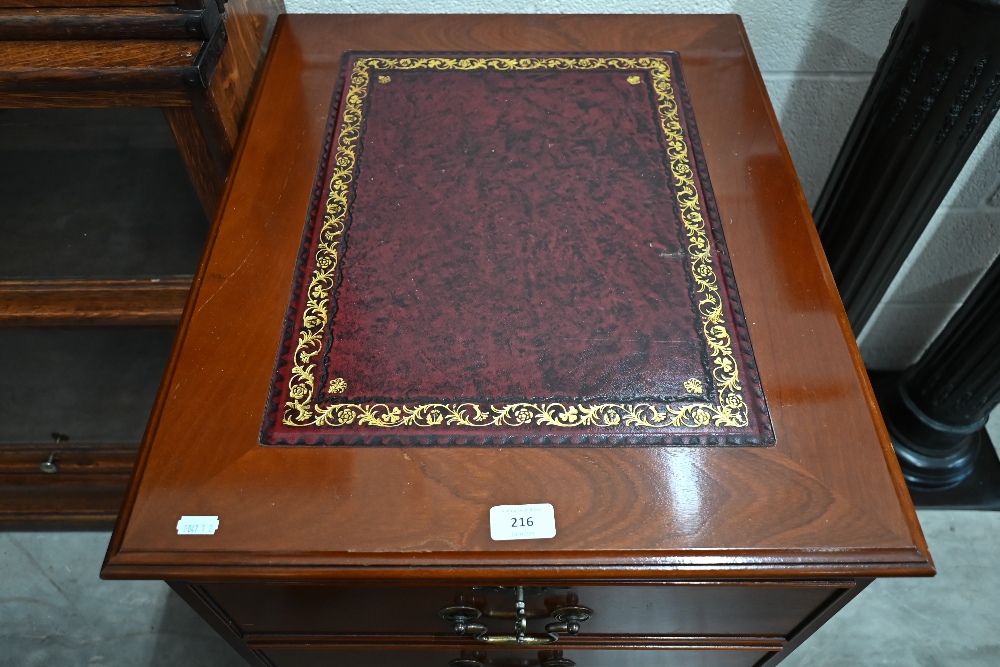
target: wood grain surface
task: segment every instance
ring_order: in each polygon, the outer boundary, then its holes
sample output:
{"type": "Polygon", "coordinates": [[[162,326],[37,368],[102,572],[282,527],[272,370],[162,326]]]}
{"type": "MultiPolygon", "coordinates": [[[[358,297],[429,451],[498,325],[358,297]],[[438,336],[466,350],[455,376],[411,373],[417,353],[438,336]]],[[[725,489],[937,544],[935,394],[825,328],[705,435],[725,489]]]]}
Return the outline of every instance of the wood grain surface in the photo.
{"type": "MultiPolygon", "coordinates": [[[[450,649],[404,646],[390,651],[359,648],[276,647],[262,652],[274,667],[326,667],[330,665],[378,665],[382,667],[439,667],[459,658],[477,654],[455,647],[450,649]]],[[[676,667],[750,667],[758,664],[766,654],[755,648],[735,648],[720,652],[705,650],[675,649],[664,655],[652,651],[604,650],[573,650],[559,651],[559,656],[565,660],[589,667],[614,667],[625,664],[635,667],[656,667],[666,664],[676,667]]],[[[508,650],[481,657],[483,667],[512,667],[518,665],[542,665],[537,650],[508,650]]]]}
{"type": "Polygon", "coordinates": [[[193,97],[193,107],[203,127],[217,163],[224,166],[221,170],[223,178],[232,159],[238,139],[267,50],[279,14],[284,12],[283,0],[231,0],[226,4],[225,25],[228,35],[227,44],[213,75],[212,82],[207,91],[193,97]]]}
{"type": "MultiPolygon", "coordinates": [[[[206,133],[217,138],[219,132],[207,131],[192,105],[183,107],[164,107],[163,112],[172,132],[194,188],[209,219],[215,216],[223,189],[229,166],[228,161],[220,162],[227,151],[228,142],[224,142],[220,145],[207,138],[206,133]]],[[[193,93],[200,99],[204,97],[204,92],[193,93]]],[[[217,123],[212,122],[210,126],[214,127],[217,123]]]]}
{"type": "Polygon", "coordinates": [[[207,39],[221,18],[215,4],[211,3],[207,9],[190,11],[171,6],[149,7],[97,7],[47,8],[43,10],[35,8],[0,8],[0,40],[96,39],[207,39]]]}
{"type": "Polygon", "coordinates": [[[118,443],[98,444],[90,443],[83,447],[69,444],[51,445],[6,444],[0,445],[0,527],[22,530],[40,527],[50,530],[60,528],[106,529],[112,525],[120,507],[137,452],[137,446],[118,443]],[[39,466],[53,454],[57,472],[43,473],[39,466]]]}
{"type": "Polygon", "coordinates": [[[143,90],[112,90],[108,91],[80,90],[45,90],[32,92],[8,91],[0,91],[0,108],[87,108],[162,107],[191,106],[189,90],[179,89],[143,90]]]}
{"type": "Polygon", "coordinates": [[[133,325],[161,325],[178,323],[190,286],[190,279],[165,278],[157,280],[64,280],[42,281],[0,281],[0,326],[133,325]]]}
{"type": "Polygon", "coordinates": [[[203,42],[196,40],[55,40],[51,41],[0,41],[0,92],[36,92],[54,91],[162,88],[184,89],[182,77],[186,69],[193,66],[203,42]]]}
{"type": "Polygon", "coordinates": [[[185,317],[103,571],[105,577],[259,580],[525,581],[847,577],[933,573],[933,568],[789,156],[739,20],[732,16],[287,16],[279,24],[257,99],[185,317]],[[656,447],[623,449],[467,448],[270,448],[259,445],[258,434],[341,54],[348,49],[408,51],[679,51],[778,441],[769,448],[656,447]],[[489,538],[488,510],[492,505],[550,502],[555,508],[558,535],[549,541],[495,542],[489,538]],[[180,515],[219,515],[221,529],[213,536],[177,536],[175,525],[180,515]]]}
{"type": "MultiPolygon", "coordinates": [[[[697,636],[770,637],[770,641],[790,635],[802,620],[846,590],[843,583],[809,582],[781,585],[757,582],[734,584],[675,584],[651,583],[627,586],[587,586],[565,587],[527,596],[528,632],[542,632],[554,609],[567,605],[567,599],[596,610],[593,617],[585,622],[586,634],[661,641],[686,641],[697,636]]],[[[395,587],[389,586],[320,586],[289,584],[204,584],[200,592],[229,613],[234,622],[248,631],[251,643],[271,642],[283,635],[312,636],[327,642],[371,635],[447,635],[451,627],[439,617],[438,610],[461,602],[485,610],[481,621],[495,634],[509,631],[511,601],[509,593],[456,586],[395,587]],[[395,609],[392,614],[362,613],[358,610],[395,609]]]]}
{"type": "MultiPolygon", "coordinates": [[[[181,2],[172,2],[168,0],[0,0],[0,8],[70,8],[77,9],[83,7],[116,7],[125,8],[163,6],[183,6],[189,3],[181,2]]],[[[200,5],[204,5],[204,0],[195,0],[200,5]]]]}
{"type": "Polygon", "coordinates": [[[218,205],[238,140],[278,15],[284,11],[283,0],[233,0],[226,5],[225,24],[228,36],[227,42],[208,89],[190,91],[190,107],[165,107],[164,111],[199,196],[208,215],[213,217],[218,205]]]}
{"type": "Polygon", "coordinates": [[[0,42],[0,54],[5,70],[21,70],[28,71],[50,69],[86,69],[118,67],[165,68],[190,65],[201,46],[201,40],[109,40],[105,42],[89,40],[71,40],[39,41],[26,40],[10,42],[0,42]]]}

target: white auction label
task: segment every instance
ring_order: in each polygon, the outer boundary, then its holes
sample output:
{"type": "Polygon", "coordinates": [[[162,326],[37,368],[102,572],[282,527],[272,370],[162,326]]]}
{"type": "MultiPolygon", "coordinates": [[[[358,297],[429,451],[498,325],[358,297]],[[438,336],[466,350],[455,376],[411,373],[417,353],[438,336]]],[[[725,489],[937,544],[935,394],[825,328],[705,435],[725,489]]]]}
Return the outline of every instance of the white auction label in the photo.
{"type": "Polygon", "coordinates": [[[542,504],[512,505],[503,505],[495,506],[490,509],[490,524],[491,538],[498,541],[503,540],[538,539],[553,538],[556,534],[554,508],[550,503],[542,504]]]}
{"type": "Polygon", "coordinates": [[[180,535],[213,535],[219,529],[219,520],[218,516],[182,516],[177,524],[177,533],[180,535]]]}

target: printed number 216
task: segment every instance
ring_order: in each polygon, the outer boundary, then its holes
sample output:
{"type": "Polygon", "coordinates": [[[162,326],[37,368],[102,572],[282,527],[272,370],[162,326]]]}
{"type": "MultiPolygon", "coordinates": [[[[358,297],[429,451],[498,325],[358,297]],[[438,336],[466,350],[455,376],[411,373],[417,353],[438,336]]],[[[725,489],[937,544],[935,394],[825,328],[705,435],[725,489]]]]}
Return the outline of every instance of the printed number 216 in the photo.
{"type": "Polygon", "coordinates": [[[519,527],[533,526],[533,522],[532,517],[512,517],[512,527],[516,528],[519,527]]]}

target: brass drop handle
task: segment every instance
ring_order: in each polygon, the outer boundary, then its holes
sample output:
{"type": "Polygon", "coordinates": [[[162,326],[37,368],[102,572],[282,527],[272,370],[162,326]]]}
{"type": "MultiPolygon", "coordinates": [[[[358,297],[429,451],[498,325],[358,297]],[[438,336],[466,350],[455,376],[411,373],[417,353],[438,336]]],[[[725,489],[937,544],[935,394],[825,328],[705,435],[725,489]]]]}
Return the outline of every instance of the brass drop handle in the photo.
{"type": "MultiPolygon", "coordinates": [[[[490,635],[486,626],[474,621],[482,615],[481,611],[475,607],[459,605],[444,608],[439,611],[439,616],[453,624],[453,629],[456,634],[470,636],[478,642],[495,645],[511,645],[530,646],[551,644],[558,641],[560,634],[577,635],[580,630],[580,624],[594,615],[593,610],[580,606],[574,606],[558,608],[552,614],[557,622],[546,625],[544,634],[526,634],[527,618],[523,587],[519,586],[515,588],[515,608],[514,635],[490,635]]],[[[552,667],[560,667],[557,662],[552,667]]]]}
{"type": "MultiPolygon", "coordinates": [[[[566,658],[558,657],[554,658],[545,659],[540,662],[540,667],[576,667],[576,662],[566,658]]],[[[451,667],[486,667],[483,663],[477,660],[465,658],[452,659],[448,664],[451,667]]]]}
{"type": "MultiPolygon", "coordinates": [[[[559,657],[554,658],[544,659],[539,663],[541,667],[576,667],[576,663],[570,659],[559,657]]],[[[449,667],[486,667],[484,663],[478,660],[466,658],[458,658],[451,660],[448,664],[449,667]]]]}

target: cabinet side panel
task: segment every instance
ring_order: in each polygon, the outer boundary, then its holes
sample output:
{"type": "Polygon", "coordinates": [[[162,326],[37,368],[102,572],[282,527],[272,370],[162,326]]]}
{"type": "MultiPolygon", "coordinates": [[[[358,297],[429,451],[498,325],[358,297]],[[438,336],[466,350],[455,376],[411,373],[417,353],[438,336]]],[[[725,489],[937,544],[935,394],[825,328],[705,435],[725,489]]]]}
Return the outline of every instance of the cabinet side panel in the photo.
{"type": "Polygon", "coordinates": [[[242,630],[217,607],[203,592],[199,587],[176,581],[167,581],[168,585],[191,607],[251,665],[255,667],[271,667],[271,663],[252,650],[244,643],[242,630]]]}

